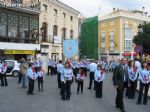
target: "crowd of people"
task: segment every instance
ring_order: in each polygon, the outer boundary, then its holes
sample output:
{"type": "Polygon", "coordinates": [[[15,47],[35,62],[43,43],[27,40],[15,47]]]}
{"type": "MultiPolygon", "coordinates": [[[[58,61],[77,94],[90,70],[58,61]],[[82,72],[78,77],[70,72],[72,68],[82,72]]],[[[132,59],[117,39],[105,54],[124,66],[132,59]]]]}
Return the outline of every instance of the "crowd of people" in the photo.
{"type": "MultiPolygon", "coordinates": [[[[117,92],[116,99],[116,108],[120,108],[121,112],[125,112],[123,100],[123,95],[126,88],[126,93],[125,91],[126,96],[130,99],[134,99],[135,97],[136,90],[139,80],[139,93],[138,97],[137,102],[138,105],[142,103],[147,106],[147,98],[149,89],[150,81],[150,63],[146,62],[141,62],[137,59],[133,60],[128,60],[124,58],[120,59],[122,60],[110,61],[109,63],[105,61],[99,60],[100,61],[88,60],[67,60],[64,64],[61,60],[57,61],[48,60],[48,67],[47,76],[57,75],[57,79],[58,87],[60,90],[60,95],[62,100],[70,100],[71,96],[71,86],[73,82],[77,82],[77,94],[83,94],[84,90],[83,91],[84,81],[86,77],[89,77],[89,85],[87,89],[91,90],[93,84],[93,88],[95,91],[95,97],[98,98],[102,98],[103,96],[103,82],[105,79],[107,72],[109,71],[113,72],[113,76],[112,78],[114,87],[115,87],[117,92]],[[144,89],[144,93],[143,95],[143,91],[144,89]]],[[[43,63],[39,60],[36,60],[32,63],[30,59],[26,61],[23,57],[20,62],[20,73],[18,83],[22,83],[22,88],[27,88],[27,80],[25,79],[28,79],[28,88],[27,95],[33,95],[34,87],[35,80],[39,81],[38,82],[37,86],[39,91],[43,91],[43,87],[44,79],[46,73],[42,68],[43,63]]],[[[7,67],[7,63],[6,65],[5,60],[2,60],[0,64],[0,72],[1,86],[8,86],[6,75],[7,67]]]]}

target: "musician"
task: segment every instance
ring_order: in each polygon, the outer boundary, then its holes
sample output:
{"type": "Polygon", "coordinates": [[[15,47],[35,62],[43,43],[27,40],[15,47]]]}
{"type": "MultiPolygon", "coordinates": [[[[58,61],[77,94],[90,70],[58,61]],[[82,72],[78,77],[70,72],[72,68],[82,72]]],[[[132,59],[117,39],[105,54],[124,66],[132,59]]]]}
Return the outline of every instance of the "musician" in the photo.
{"type": "Polygon", "coordinates": [[[1,80],[1,86],[8,86],[6,74],[7,68],[7,63],[5,63],[5,60],[2,60],[1,68],[0,72],[1,80]]]}
{"type": "Polygon", "coordinates": [[[148,70],[148,68],[146,67],[148,67],[146,62],[145,61],[142,65],[142,69],[139,75],[140,85],[140,89],[138,99],[137,104],[141,104],[142,97],[143,93],[143,89],[144,91],[143,104],[146,105],[147,105],[147,98],[149,89],[150,79],[150,70],[148,70]]]}
{"type": "Polygon", "coordinates": [[[77,94],[79,94],[79,91],[81,87],[81,94],[83,94],[83,88],[85,75],[84,71],[81,69],[79,69],[79,73],[77,75],[77,85],[78,83],[77,88],[77,94]]]}
{"type": "Polygon", "coordinates": [[[71,85],[73,77],[73,70],[72,69],[69,61],[66,61],[65,66],[62,77],[61,80],[62,78],[62,86],[63,84],[62,91],[62,100],[70,100],[71,89],[71,85]]]}
{"type": "Polygon", "coordinates": [[[103,65],[99,64],[96,71],[95,72],[95,76],[94,76],[96,83],[96,87],[95,85],[96,89],[95,94],[96,98],[102,98],[102,91],[103,81],[105,77],[105,73],[103,69],[102,70],[102,66],[103,65]]]}
{"type": "Polygon", "coordinates": [[[135,62],[134,61],[130,61],[128,65],[129,65],[128,70],[129,79],[129,83],[128,86],[129,84],[128,95],[129,100],[130,99],[134,99],[135,95],[136,87],[137,87],[137,83],[138,71],[137,72],[138,68],[136,67],[135,66],[135,62]]]}
{"type": "Polygon", "coordinates": [[[28,86],[30,86],[28,88],[27,95],[33,95],[34,85],[34,83],[38,75],[38,72],[36,68],[34,70],[32,67],[32,62],[31,64],[30,62],[29,67],[27,71],[27,75],[29,80],[28,86]]]}

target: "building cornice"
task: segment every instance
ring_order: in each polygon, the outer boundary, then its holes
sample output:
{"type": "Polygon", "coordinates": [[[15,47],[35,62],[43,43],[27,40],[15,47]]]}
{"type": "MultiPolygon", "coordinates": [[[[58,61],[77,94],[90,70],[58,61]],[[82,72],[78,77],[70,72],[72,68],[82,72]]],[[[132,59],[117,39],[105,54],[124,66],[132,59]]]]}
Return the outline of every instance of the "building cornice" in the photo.
{"type": "Polygon", "coordinates": [[[137,20],[150,22],[150,17],[144,15],[142,16],[143,15],[138,15],[130,13],[118,12],[116,13],[112,14],[114,13],[110,14],[109,14],[105,16],[99,16],[99,17],[98,21],[101,22],[99,21],[103,21],[116,18],[121,17],[129,18],[132,19],[137,20]]]}
{"type": "Polygon", "coordinates": [[[62,8],[75,14],[75,15],[79,15],[80,13],[80,12],[69,6],[59,1],[55,0],[48,0],[44,1],[39,1],[42,3],[48,3],[56,5],[62,8]]]}

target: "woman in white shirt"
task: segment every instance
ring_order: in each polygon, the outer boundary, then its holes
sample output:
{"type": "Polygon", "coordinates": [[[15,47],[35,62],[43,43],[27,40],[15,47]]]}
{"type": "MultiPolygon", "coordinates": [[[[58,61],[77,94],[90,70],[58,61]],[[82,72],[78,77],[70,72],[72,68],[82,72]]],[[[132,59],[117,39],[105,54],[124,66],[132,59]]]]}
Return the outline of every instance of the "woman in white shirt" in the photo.
{"type": "Polygon", "coordinates": [[[142,65],[142,69],[139,75],[140,85],[140,89],[138,99],[137,104],[141,104],[143,92],[144,89],[144,91],[143,104],[146,105],[147,105],[147,100],[149,87],[150,81],[150,70],[148,70],[148,67],[146,62],[145,61],[142,65]]]}
{"type": "Polygon", "coordinates": [[[128,70],[129,82],[128,95],[129,100],[130,99],[134,99],[135,95],[135,93],[137,85],[138,69],[135,65],[135,62],[134,61],[130,61],[128,65],[129,65],[128,70]]]}
{"type": "Polygon", "coordinates": [[[96,71],[95,72],[94,79],[95,77],[96,87],[96,91],[95,92],[96,98],[102,98],[102,91],[103,81],[105,77],[105,73],[103,69],[102,70],[102,65],[99,64],[96,71]]]}
{"type": "Polygon", "coordinates": [[[63,85],[61,94],[62,96],[62,100],[70,100],[71,89],[71,85],[73,77],[73,70],[72,69],[69,61],[68,60],[65,64],[65,69],[64,67],[63,76],[62,74],[63,78],[60,79],[64,79],[62,81],[63,85]]]}

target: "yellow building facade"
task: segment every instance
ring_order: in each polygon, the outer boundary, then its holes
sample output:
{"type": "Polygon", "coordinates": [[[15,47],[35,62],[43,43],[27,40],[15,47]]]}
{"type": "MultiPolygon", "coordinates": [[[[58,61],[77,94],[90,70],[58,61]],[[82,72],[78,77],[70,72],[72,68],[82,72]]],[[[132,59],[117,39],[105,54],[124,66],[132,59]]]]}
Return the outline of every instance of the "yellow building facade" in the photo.
{"type": "Polygon", "coordinates": [[[150,17],[147,16],[144,12],[140,11],[133,11],[117,10],[113,10],[113,12],[107,15],[103,16],[99,16],[98,37],[99,59],[109,60],[116,60],[121,58],[124,57],[131,59],[132,59],[138,55],[134,52],[134,48],[135,46],[132,42],[133,37],[136,35],[139,29],[138,28],[139,24],[142,24],[144,21],[149,22],[150,22],[150,17]]]}

